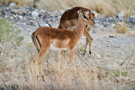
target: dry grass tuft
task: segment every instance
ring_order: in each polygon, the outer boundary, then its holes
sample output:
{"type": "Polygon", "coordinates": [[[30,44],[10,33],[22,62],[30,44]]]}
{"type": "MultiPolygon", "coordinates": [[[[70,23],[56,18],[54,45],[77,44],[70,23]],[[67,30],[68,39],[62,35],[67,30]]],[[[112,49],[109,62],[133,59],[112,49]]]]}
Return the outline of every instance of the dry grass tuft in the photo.
{"type": "MultiPolygon", "coordinates": [[[[131,15],[135,15],[135,1],[133,0],[123,0],[125,1],[121,0],[95,0],[97,1],[93,0],[63,0],[65,1],[57,0],[39,0],[36,4],[38,8],[46,9],[47,10],[52,11],[62,9],[66,9],[70,7],[80,6],[88,8],[92,10],[94,10],[104,15],[115,16],[116,14],[117,13],[123,11],[125,12],[125,17],[129,17],[131,15]]],[[[22,0],[24,1],[20,0],[5,0],[1,1],[0,0],[0,4],[4,4],[2,3],[5,1],[5,4],[9,4],[9,2],[14,2],[18,4],[20,6],[33,6],[34,2],[34,0],[22,0]]]]}
{"type": "Polygon", "coordinates": [[[119,25],[118,21],[115,21],[115,25],[116,27],[117,33],[124,34],[128,31],[128,25],[124,22],[120,24],[119,25]]]}
{"type": "Polygon", "coordinates": [[[59,90],[64,89],[77,89],[75,90],[82,89],[94,90],[92,89],[101,90],[109,90],[115,88],[119,89],[130,88],[130,87],[125,84],[125,86],[122,86],[123,82],[125,83],[128,81],[121,81],[121,78],[119,81],[115,78],[119,78],[116,71],[103,68],[104,67],[97,66],[97,63],[93,61],[85,60],[81,59],[79,55],[78,57],[78,54],[75,54],[75,59],[76,57],[75,63],[75,67],[74,67],[69,59],[69,55],[66,56],[66,60],[63,60],[62,55],[59,60],[55,52],[49,51],[46,56],[43,60],[42,64],[46,80],[44,82],[41,77],[37,82],[36,69],[37,69],[34,64],[33,62],[37,53],[34,51],[33,50],[34,47],[28,47],[32,45],[26,44],[28,45],[23,45],[23,51],[17,52],[18,56],[11,61],[10,59],[10,64],[8,61],[7,64],[9,65],[4,67],[6,68],[9,66],[13,68],[7,69],[5,71],[1,71],[0,74],[0,83],[1,89],[46,89],[44,90],[57,89],[59,90]]]}
{"type": "Polygon", "coordinates": [[[0,2],[1,3],[4,5],[4,4],[7,5],[11,3],[15,3],[19,6],[17,7],[23,6],[27,6],[28,5],[27,2],[29,1],[25,0],[4,0],[0,2]]]}
{"type": "Polygon", "coordinates": [[[123,11],[125,12],[125,17],[129,17],[130,15],[134,15],[135,13],[135,1],[133,0],[125,0],[123,3],[123,0],[98,0],[97,1],[93,0],[63,0],[65,1],[57,0],[40,0],[42,1],[38,2],[38,7],[41,8],[42,8],[53,11],[59,9],[65,9],[69,7],[81,6],[83,7],[90,8],[92,10],[98,11],[97,12],[102,14],[105,15],[113,16],[117,14],[116,13],[123,11]]]}

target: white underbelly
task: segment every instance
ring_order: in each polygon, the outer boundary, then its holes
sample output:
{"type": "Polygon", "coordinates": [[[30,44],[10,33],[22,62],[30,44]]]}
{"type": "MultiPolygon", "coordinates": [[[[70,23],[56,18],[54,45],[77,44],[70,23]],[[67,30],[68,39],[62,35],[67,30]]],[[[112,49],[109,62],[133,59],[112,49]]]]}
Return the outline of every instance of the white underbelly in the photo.
{"type": "Polygon", "coordinates": [[[55,47],[51,42],[50,50],[55,51],[67,50],[67,48],[61,48],[55,47]]]}

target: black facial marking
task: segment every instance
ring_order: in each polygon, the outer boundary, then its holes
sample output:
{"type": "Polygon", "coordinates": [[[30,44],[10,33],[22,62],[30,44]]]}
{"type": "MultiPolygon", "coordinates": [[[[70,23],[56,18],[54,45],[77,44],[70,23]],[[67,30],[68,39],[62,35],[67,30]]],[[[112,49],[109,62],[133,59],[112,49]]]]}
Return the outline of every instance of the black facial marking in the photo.
{"type": "Polygon", "coordinates": [[[84,14],[84,18],[87,19],[89,19],[85,16],[84,14]]]}

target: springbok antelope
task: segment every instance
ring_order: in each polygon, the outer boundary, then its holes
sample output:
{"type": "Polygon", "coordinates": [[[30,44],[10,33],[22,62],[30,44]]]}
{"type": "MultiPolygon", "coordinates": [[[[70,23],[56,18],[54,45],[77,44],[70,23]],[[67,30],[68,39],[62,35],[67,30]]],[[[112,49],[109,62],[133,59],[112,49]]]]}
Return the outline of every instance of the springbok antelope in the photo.
{"type": "Polygon", "coordinates": [[[68,48],[70,51],[70,58],[73,64],[74,62],[74,49],[77,43],[80,39],[84,32],[85,26],[90,24],[94,25],[95,24],[93,20],[91,18],[90,20],[89,14],[91,13],[90,10],[86,10],[85,12],[82,12],[82,10],[78,10],[78,16],[79,14],[78,20],[78,24],[77,29],[73,31],[65,29],[59,29],[48,27],[43,27],[39,28],[34,32],[32,34],[32,38],[33,42],[39,53],[35,61],[35,64],[38,65],[42,62],[41,61],[42,58],[50,47],[52,46],[56,48],[60,48],[65,50],[65,48],[68,48]]]}
{"type": "MultiPolygon", "coordinates": [[[[68,29],[73,26],[77,25],[79,17],[78,13],[76,12],[79,10],[81,10],[84,14],[84,12],[89,10],[90,11],[88,15],[87,13],[87,19],[90,19],[91,22],[96,23],[94,22],[95,16],[89,9],[82,7],[75,7],[73,8],[68,10],[64,12],[60,20],[60,23],[58,27],[60,29],[68,29]]],[[[85,29],[84,34],[86,37],[86,42],[84,54],[85,56],[86,50],[88,43],[89,41],[89,56],[91,56],[91,48],[92,40],[93,40],[91,36],[90,37],[89,32],[91,29],[92,25],[88,25],[90,26],[86,26],[86,31],[85,29]]]]}

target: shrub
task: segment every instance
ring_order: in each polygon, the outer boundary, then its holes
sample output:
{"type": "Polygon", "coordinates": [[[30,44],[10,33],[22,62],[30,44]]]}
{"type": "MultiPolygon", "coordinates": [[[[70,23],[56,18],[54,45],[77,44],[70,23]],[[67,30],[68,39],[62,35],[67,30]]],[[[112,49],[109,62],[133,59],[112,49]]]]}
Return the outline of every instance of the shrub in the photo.
{"type": "Polygon", "coordinates": [[[15,28],[13,22],[10,21],[6,19],[0,19],[0,63],[1,65],[0,66],[3,66],[4,62],[5,61],[7,61],[5,59],[9,57],[6,57],[11,55],[12,57],[12,55],[11,51],[17,48],[21,43],[23,39],[23,35],[22,37],[20,34],[21,31],[15,28]]]}
{"type": "Polygon", "coordinates": [[[118,33],[125,34],[128,30],[128,25],[124,22],[120,24],[118,23],[120,22],[116,21],[115,22],[116,29],[118,33]]]}

